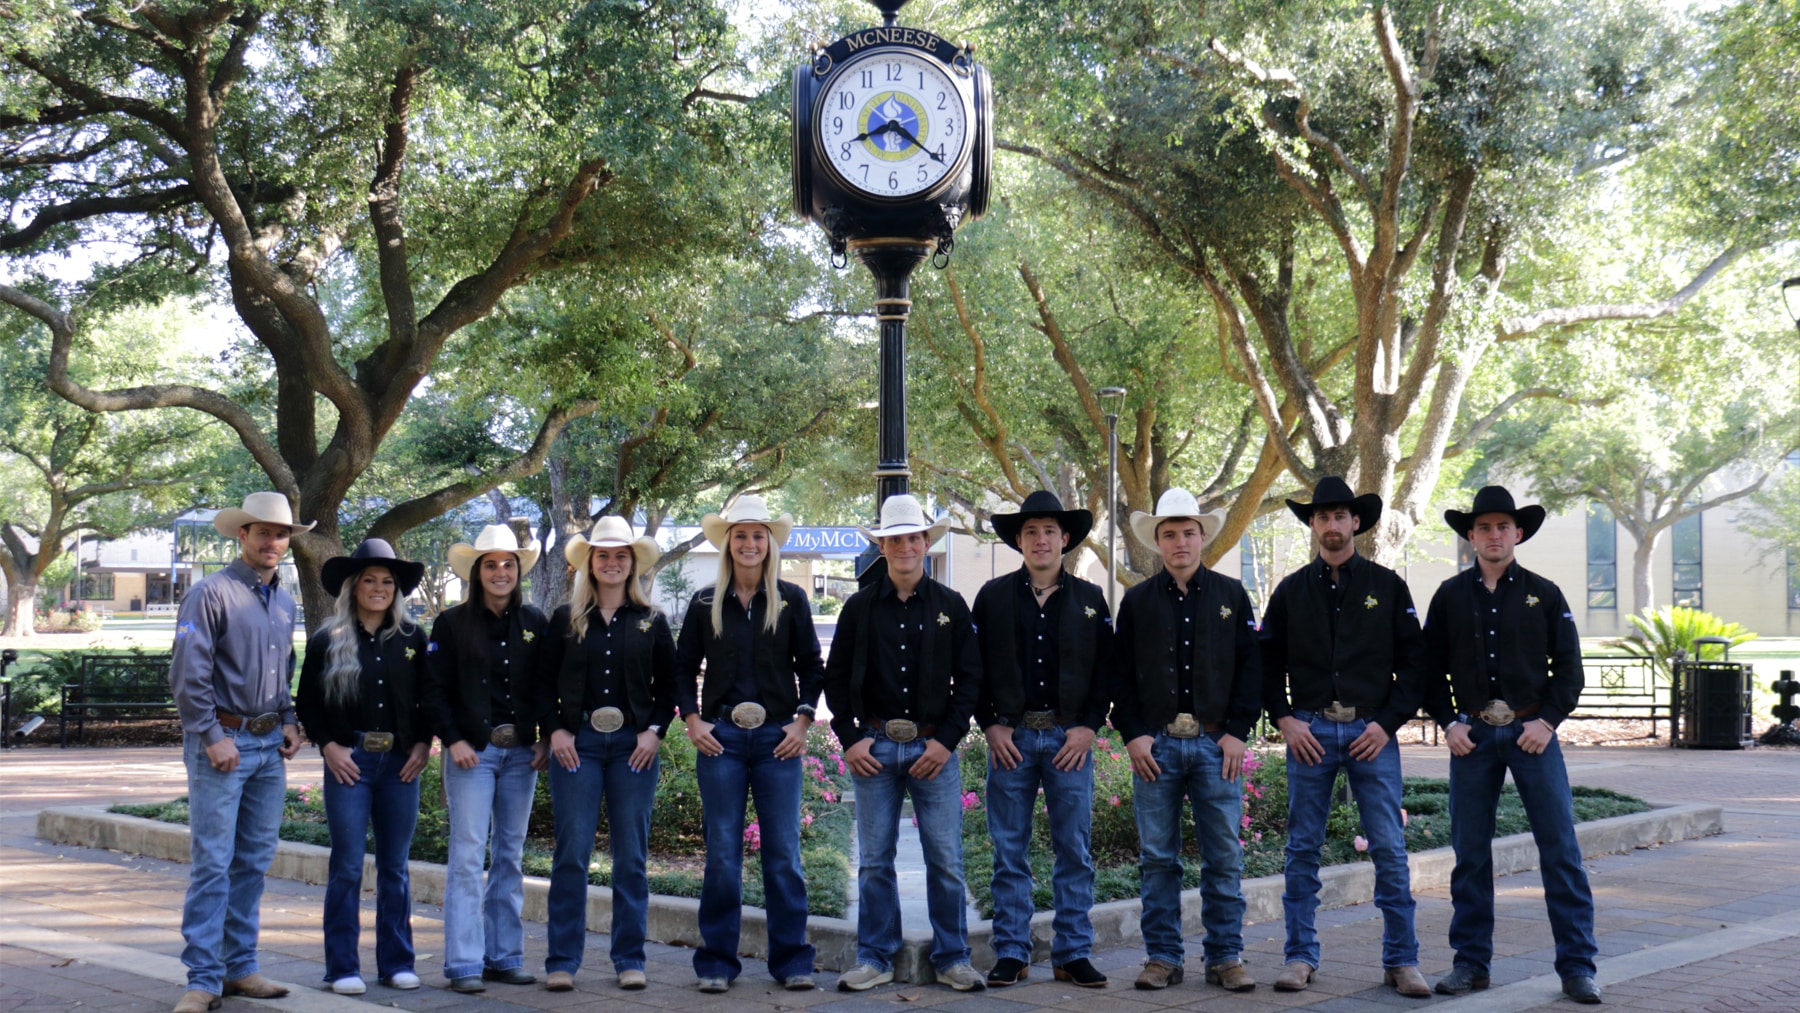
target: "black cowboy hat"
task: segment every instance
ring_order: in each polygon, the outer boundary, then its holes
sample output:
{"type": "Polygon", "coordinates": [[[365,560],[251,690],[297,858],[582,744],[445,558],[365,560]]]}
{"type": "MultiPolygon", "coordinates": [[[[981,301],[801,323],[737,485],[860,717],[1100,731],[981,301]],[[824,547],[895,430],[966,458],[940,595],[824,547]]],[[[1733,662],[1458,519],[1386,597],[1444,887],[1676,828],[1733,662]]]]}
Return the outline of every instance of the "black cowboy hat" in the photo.
{"type": "Polygon", "coordinates": [[[362,570],[372,566],[381,566],[390,570],[403,596],[411,594],[421,583],[425,570],[425,564],[400,559],[387,541],[379,538],[371,538],[363,541],[351,555],[330,558],[322,565],[321,582],[329,596],[337,597],[345,581],[362,570]]]}
{"type": "Polygon", "coordinates": [[[1360,522],[1355,533],[1366,534],[1372,530],[1382,513],[1383,503],[1379,496],[1373,493],[1357,496],[1342,478],[1335,476],[1325,476],[1317,483],[1309,503],[1302,504],[1290,499],[1285,501],[1288,507],[1303,524],[1309,524],[1315,508],[1327,506],[1346,506],[1360,522]]]}
{"type": "Polygon", "coordinates": [[[1093,514],[1087,510],[1065,510],[1058,497],[1049,491],[1038,490],[1026,497],[1018,512],[992,515],[991,520],[994,530],[1005,544],[1020,552],[1019,535],[1025,521],[1034,518],[1053,518],[1068,536],[1065,553],[1078,547],[1093,528],[1093,514]]]}
{"type": "Polygon", "coordinates": [[[1521,543],[1534,535],[1544,522],[1547,512],[1541,505],[1516,506],[1512,494],[1501,486],[1486,486],[1475,495],[1470,511],[1445,510],[1444,515],[1446,523],[1463,539],[1468,540],[1476,519],[1484,514],[1501,513],[1511,515],[1522,532],[1521,543]]]}

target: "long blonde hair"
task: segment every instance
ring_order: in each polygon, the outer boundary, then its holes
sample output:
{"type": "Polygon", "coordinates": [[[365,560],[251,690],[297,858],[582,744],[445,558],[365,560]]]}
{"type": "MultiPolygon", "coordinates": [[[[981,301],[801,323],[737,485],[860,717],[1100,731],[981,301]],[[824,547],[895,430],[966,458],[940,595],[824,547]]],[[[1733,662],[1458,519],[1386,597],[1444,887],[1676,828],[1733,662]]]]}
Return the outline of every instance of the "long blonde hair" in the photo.
{"type": "MultiPolygon", "coordinates": [[[[366,567],[346,580],[336,598],[332,614],[328,617],[321,630],[327,637],[327,659],[323,675],[324,695],[328,705],[341,706],[356,702],[359,694],[361,668],[357,632],[359,624],[354,590],[363,572],[372,567],[366,567]]],[[[403,603],[398,581],[378,635],[382,641],[394,635],[410,635],[414,627],[403,603]]]]}
{"type": "MultiPolygon", "coordinates": [[[[774,633],[778,626],[782,600],[779,593],[780,551],[770,531],[768,552],[762,564],[761,582],[767,603],[764,628],[768,633],[774,633]]],[[[714,636],[722,635],[723,626],[723,601],[735,582],[735,563],[730,552],[730,529],[728,529],[724,545],[721,552],[717,579],[713,591],[710,614],[714,636]]]]}
{"type": "MultiPolygon", "coordinates": [[[[571,631],[578,642],[584,640],[592,615],[597,609],[597,597],[591,574],[592,550],[590,546],[587,558],[574,575],[570,601],[570,623],[571,631]]],[[[626,585],[627,600],[632,604],[653,611],[657,611],[644,593],[638,570],[638,558],[636,550],[631,550],[631,566],[626,585]]]]}

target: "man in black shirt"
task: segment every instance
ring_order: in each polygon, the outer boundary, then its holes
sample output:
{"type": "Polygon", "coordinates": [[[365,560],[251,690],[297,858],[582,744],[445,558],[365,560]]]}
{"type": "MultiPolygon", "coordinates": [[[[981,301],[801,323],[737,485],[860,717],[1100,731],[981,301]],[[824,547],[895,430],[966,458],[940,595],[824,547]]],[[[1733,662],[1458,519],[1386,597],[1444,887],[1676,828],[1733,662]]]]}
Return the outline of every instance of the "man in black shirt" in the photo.
{"type": "Polygon", "coordinates": [[[1384,918],[1382,957],[1386,982],[1408,997],[1429,997],[1431,991],[1418,970],[1418,948],[1401,806],[1402,780],[1399,747],[1392,737],[1419,707],[1424,675],[1423,638],[1408,587],[1396,572],[1358,556],[1353,536],[1373,529],[1383,507],[1377,494],[1356,495],[1340,477],[1328,476],[1319,481],[1308,504],[1286,501],[1293,513],[1312,530],[1319,556],[1281,581],[1269,599],[1261,632],[1265,707],[1287,744],[1289,811],[1283,903],[1286,926],[1285,967],[1273,986],[1280,992],[1307,988],[1321,959],[1314,918],[1321,886],[1319,871],[1336,778],[1343,770],[1353,792],[1376,871],[1375,901],[1384,918]]]}
{"type": "Polygon", "coordinates": [[[961,848],[961,780],[955,751],[966,732],[981,686],[980,660],[967,607],[958,593],[924,575],[926,552],[948,527],[948,520],[928,521],[917,498],[901,493],[883,502],[879,530],[862,529],[887,561],[887,574],[849,598],[839,620],[825,672],[825,692],[837,736],[856,785],[859,856],[858,964],[839,977],[839,990],[861,991],[893,980],[893,959],[902,942],[895,859],[902,799],[910,795],[927,871],[928,914],[933,933],[932,961],[938,981],[960,991],[982,989],[985,981],[970,965],[961,848]]]}
{"type": "Polygon", "coordinates": [[[1102,589],[1063,570],[1063,555],[1080,545],[1092,527],[1091,511],[1064,509],[1055,494],[1040,490],[1027,497],[1018,513],[994,514],[992,524],[1002,541],[1024,555],[1023,568],[988,582],[977,594],[972,611],[983,663],[983,685],[976,715],[989,743],[987,820],[994,851],[994,947],[998,960],[986,979],[990,988],[1012,985],[1026,978],[1031,960],[1032,874],[1028,853],[1040,791],[1048,811],[1054,860],[1051,882],[1055,913],[1051,958],[1055,978],[1083,987],[1103,987],[1108,979],[1091,964],[1094,875],[1088,848],[1093,796],[1092,743],[1106,716],[1111,619],[1102,589]]]}
{"type": "Polygon", "coordinates": [[[1184,800],[1192,801],[1202,861],[1202,919],[1207,980],[1234,992],[1254,989],[1255,983],[1240,961],[1245,903],[1240,889],[1241,865],[1242,773],[1247,740],[1261,710],[1261,664],[1252,605],[1241,583],[1204,567],[1201,549],[1224,523],[1224,511],[1202,513],[1192,493],[1175,487],[1160,496],[1155,514],[1133,513],[1130,524],[1137,537],[1160,552],[1165,570],[1125,592],[1117,625],[1113,723],[1125,741],[1134,771],[1134,807],[1141,845],[1142,930],[1149,958],[1135,985],[1141,989],[1161,989],[1180,982],[1184,977],[1181,905],[1181,821],[1184,800]]]}
{"type": "Polygon", "coordinates": [[[1584,680],[1573,614],[1555,584],[1517,565],[1514,548],[1533,535],[1546,517],[1542,506],[1516,507],[1508,490],[1491,485],[1479,491],[1469,512],[1445,511],[1447,524],[1475,547],[1477,565],[1442,583],[1431,601],[1425,632],[1428,650],[1427,711],[1445,730],[1450,752],[1452,839],[1456,860],[1452,875],[1453,916],[1448,940],[1456,952],[1452,971],[1435,985],[1439,993],[1454,994],[1488,987],[1494,922],[1492,842],[1501,787],[1509,770],[1532,826],[1555,947],[1555,965],[1566,995],[1583,1004],[1602,1002],[1595,975],[1594,906],[1573,824],[1572,797],[1555,727],[1576,707],[1584,680]]]}

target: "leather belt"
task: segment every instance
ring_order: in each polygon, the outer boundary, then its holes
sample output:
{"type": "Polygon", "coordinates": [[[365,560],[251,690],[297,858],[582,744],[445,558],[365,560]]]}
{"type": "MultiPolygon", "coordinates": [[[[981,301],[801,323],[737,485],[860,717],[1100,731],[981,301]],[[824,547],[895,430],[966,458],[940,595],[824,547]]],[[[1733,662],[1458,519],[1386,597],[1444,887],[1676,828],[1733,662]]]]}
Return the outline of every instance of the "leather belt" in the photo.
{"type": "Polygon", "coordinates": [[[1020,726],[1032,730],[1048,730],[1066,723],[1065,719],[1055,711],[1027,711],[1023,713],[1020,726]]]}
{"type": "Polygon", "coordinates": [[[233,730],[248,730],[252,735],[262,736],[273,730],[281,724],[280,714],[273,712],[268,712],[251,717],[245,717],[221,710],[216,710],[216,718],[223,727],[233,730]]]}
{"type": "Polygon", "coordinates": [[[385,753],[391,751],[395,745],[395,735],[391,732],[358,732],[359,748],[368,753],[385,753]]]}
{"type": "Polygon", "coordinates": [[[768,719],[767,710],[760,703],[746,702],[738,704],[722,715],[722,719],[742,729],[751,730],[761,727],[768,719]]]}
{"type": "Polygon", "coordinates": [[[511,748],[520,745],[515,724],[509,723],[494,727],[490,734],[490,744],[504,748],[511,748]]]}
{"type": "Polygon", "coordinates": [[[898,743],[906,743],[922,737],[928,738],[936,736],[938,729],[936,725],[921,725],[909,719],[897,719],[883,720],[877,719],[875,723],[886,738],[898,743]]]}
{"type": "Polygon", "coordinates": [[[1344,723],[1360,719],[1366,719],[1374,716],[1376,709],[1372,707],[1349,707],[1334,700],[1330,706],[1318,710],[1319,714],[1332,721],[1340,723],[1344,723]]]}
{"type": "Polygon", "coordinates": [[[584,718],[596,732],[609,733],[617,731],[625,725],[625,713],[618,707],[608,706],[594,709],[584,714],[584,718]]]}
{"type": "Polygon", "coordinates": [[[1541,705],[1535,704],[1515,711],[1505,700],[1490,700],[1477,716],[1483,721],[1491,726],[1502,727],[1510,724],[1516,720],[1521,721],[1534,717],[1541,711],[1541,705]]]}
{"type": "Polygon", "coordinates": [[[1195,738],[1204,733],[1209,734],[1223,731],[1223,722],[1201,723],[1193,714],[1184,712],[1178,714],[1175,719],[1167,724],[1164,730],[1170,736],[1176,738],[1195,738]]]}

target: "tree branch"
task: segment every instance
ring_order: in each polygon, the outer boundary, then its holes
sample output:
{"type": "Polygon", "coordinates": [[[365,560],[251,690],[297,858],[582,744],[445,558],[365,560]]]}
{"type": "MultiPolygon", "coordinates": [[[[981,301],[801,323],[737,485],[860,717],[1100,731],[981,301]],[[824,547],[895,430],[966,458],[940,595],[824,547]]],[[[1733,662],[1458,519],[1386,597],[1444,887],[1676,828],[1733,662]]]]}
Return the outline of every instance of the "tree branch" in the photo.
{"type": "Polygon", "coordinates": [[[1593,304],[1545,310],[1501,320],[1497,328],[1498,336],[1504,340],[1517,339],[1547,327],[1560,327],[1605,320],[1652,319],[1675,313],[1696,295],[1719,274],[1748,251],[1743,247],[1734,245],[1721,252],[1686,285],[1668,297],[1657,301],[1633,304],[1593,304]]]}

